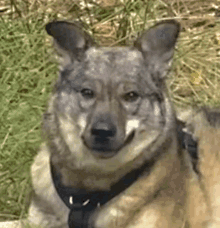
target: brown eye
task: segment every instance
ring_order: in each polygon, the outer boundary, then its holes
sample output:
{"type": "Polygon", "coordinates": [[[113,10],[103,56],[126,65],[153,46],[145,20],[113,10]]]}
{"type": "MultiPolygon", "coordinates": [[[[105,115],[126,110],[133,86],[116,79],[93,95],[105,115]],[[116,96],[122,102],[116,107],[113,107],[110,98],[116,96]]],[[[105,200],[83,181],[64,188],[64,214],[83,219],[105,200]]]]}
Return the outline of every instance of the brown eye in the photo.
{"type": "Polygon", "coordinates": [[[95,94],[93,90],[85,88],[80,91],[80,92],[83,97],[84,98],[86,99],[90,99],[94,98],[95,94]]]}
{"type": "Polygon", "coordinates": [[[138,93],[134,91],[130,91],[132,92],[129,92],[123,95],[123,99],[127,102],[133,102],[137,101],[139,97],[140,97],[138,93]]]}

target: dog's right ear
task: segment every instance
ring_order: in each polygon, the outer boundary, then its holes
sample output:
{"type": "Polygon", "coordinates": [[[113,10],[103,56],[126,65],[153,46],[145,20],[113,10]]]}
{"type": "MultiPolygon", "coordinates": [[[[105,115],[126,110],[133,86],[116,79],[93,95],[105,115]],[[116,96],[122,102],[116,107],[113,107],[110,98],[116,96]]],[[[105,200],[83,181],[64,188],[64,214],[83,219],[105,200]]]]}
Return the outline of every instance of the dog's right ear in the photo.
{"type": "Polygon", "coordinates": [[[51,22],[46,25],[46,29],[47,33],[53,37],[55,42],[55,45],[59,54],[61,54],[61,56],[65,58],[65,61],[70,60],[67,62],[71,61],[71,62],[75,59],[80,60],[82,57],[86,49],[87,49],[94,44],[94,43],[93,39],[76,24],[63,21],[53,21],[55,22],[51,22]]]}

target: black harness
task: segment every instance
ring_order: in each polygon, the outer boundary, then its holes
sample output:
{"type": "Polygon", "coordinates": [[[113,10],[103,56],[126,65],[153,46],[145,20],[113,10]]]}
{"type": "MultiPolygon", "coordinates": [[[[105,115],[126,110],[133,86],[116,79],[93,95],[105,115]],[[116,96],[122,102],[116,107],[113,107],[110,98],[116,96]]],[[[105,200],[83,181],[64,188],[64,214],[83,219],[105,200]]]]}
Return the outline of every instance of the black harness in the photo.
{"type": "Polygon", "coordinates": [[[65,204],[70,210],[68,221],[69,228],[92,228],[91,219],[90,219],[95,210],[109,201],[116,196],[122,192],[138,179],[138,178],[147,168],[150,164],[145,164],[140,168],[133,170],[122,178],[116,183],[112,186],[110,191],[95,191],[89,192],[84,189],[80,189],[69,187],[64,186],[61,181],[61,175],[55,169],[51,161],[50,164],[52,177],[54,185],[58,194],[62,200],[65,204]]]}

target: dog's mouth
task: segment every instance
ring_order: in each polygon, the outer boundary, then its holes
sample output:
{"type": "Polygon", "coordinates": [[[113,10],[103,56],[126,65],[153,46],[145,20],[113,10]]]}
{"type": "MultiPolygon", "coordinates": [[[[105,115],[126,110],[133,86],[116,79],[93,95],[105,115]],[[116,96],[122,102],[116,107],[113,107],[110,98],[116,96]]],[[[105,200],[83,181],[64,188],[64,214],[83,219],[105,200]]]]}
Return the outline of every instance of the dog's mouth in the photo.
{"type": "Polygon", "coordinates": [[[116,139],[113,139],[109,137],[98,137],[100,136],[95,137],[92,139],[92,143],[87,143],[85,139],[83,138],[82,137],[85,146],[89,149],[94,156],[101,158],[106,158],[104,159],[110,158],[114,156],[124,147],[131,143],[134,138],[135,134],[135,131],[132,131],[126,138],[123,142],[123,143],[118,142],[116,139]]]}

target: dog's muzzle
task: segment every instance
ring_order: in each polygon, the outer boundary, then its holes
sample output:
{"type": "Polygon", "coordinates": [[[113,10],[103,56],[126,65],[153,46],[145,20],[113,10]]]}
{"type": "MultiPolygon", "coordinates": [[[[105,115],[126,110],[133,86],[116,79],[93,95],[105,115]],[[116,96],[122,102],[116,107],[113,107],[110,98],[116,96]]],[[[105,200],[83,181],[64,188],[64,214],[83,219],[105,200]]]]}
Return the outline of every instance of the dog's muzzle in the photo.
{"type": "Polygon", "coordinates": [[[116,126],[111,122],[100,122],[102,121],[94,123],[89,133],[83,138],[84,142],[85,145],[90,149],[93,154],[99,156],[97,157],[108,158],[114,156],[122,147],[126,145],[133,139],[134,135],[134,131],[129,134],[128,137],[125,138],[124,134],[118,130],[117,126],[116,126]]]}

